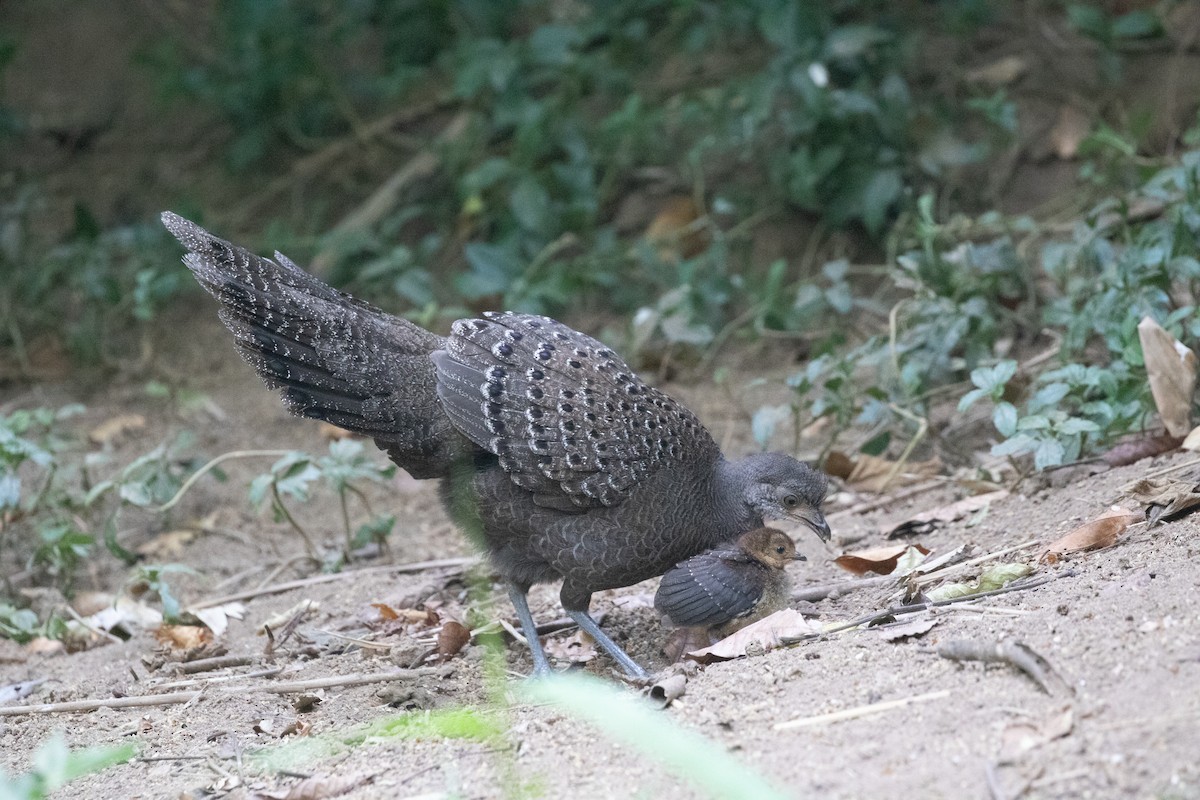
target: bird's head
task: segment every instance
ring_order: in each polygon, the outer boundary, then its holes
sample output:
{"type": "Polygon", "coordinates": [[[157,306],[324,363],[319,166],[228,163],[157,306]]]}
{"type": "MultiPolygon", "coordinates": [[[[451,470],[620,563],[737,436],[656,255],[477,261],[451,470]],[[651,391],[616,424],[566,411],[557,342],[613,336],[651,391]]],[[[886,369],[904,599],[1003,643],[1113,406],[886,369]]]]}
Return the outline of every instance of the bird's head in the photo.
{"type": "Polygon", "coordinates": [[[738,545],[752,558],[771,569],[782,570],[790,560],[805,560],[805,556],[797,552],[794,541],[784,532],[768,527],[763,527],[744,534],[738,539],[738,545]]]}
{"type": "Polygon", "coordinates": [[[785,454],[779,453],[765,453],[747,457],[742,463],[747,479],[744,490],[744,500],[756,517],[765,520],[798,522],[809,528],[823,541],[829,541],[831,533],[821,509],[829,483],[823,473],[785,454]]]}

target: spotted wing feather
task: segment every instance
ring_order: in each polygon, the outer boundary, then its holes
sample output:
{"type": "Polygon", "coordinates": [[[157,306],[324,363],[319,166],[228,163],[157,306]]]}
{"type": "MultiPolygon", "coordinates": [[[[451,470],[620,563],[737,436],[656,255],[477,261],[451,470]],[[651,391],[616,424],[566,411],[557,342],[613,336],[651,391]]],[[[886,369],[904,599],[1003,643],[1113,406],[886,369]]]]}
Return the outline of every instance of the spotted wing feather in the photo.
{"type": "Polygon", "coordinates": [[[765,569],[736,548],[718,548],[701,553],[678,564],[663,575],[655,599],[655,608],[669,616],[673,623],[680,626],[710,626],[721,625],[751,612],[762,597],[765,585],[765,569]]]}
{"type": "Polygon", "coordinates": [[[442,347],[445,340],[403,319],[394,317],[336,290],[312,276],[278,252],[272,261],[218,238],[176,214],[165,213],[162,223],[189,250],[183,261],[204,288],[220,303],[219,317],[233,334],[238,350],[270,387],[280,389],[283,401],[294,414],[320,419],[374,438],[390,457],[417,477],[441,477],[454,462],[472,449],[441,412],[430,353],[442,347]]]}
{"type": "Polygon", "coordinates": [[[720,455],[710,435],[691,411],[639,379],[623,360],[598,341],[546,317],[508,313],[495,313],[455,323],[444,350],[433,355],[438,375],[438,395],[449,418],[466,437],[498,457],[502,467],[516,484],[532,492],[538,504],[567,510],[616,505],[645,478],[664,466],[704,462],[720,455]]]}

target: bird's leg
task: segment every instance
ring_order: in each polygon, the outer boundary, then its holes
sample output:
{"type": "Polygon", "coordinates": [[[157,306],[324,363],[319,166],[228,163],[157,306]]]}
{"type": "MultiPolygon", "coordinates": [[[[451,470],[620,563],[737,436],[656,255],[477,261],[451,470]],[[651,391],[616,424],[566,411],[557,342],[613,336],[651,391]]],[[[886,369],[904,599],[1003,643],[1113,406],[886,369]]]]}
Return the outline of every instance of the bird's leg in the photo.
{"type": "Polygon", "coordinates": [[[605,633],[601,629],[585,610],[574,610],[567,608],[567,613],[579,626],[585,632],[617,661],[628,676],[639,679],[646,679],[649,674],[627,654],[605,633]]]}
{"type": "Polygon", "coordinates": [[[552,670],[538,637],[537,628],[528,605],[526,594],[528,588],[521,587],[511,581],[508,585],[509,595],[531,651],[534,667],[532,675],[539,678],[552,674],[552,670]]]}

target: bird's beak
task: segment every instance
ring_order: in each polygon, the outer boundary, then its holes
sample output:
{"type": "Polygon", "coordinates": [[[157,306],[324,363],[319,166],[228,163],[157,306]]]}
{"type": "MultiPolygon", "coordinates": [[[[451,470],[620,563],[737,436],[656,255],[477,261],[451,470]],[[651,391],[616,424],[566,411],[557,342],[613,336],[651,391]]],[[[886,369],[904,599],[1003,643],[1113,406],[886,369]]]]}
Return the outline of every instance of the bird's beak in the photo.
{"type": "Polygon", "coordinates": [[[806,557],[803,553],[797,552],[793,555],[793,560],[802,561],[807,561],[806,557]]]}
{"type": "Polygon", "coordinates": [[[800,512],[796,515],[799,521],[801,522],[819,537],[823,542],[828,542],[831,537],[831,531],[827,521],[819,509],[809,509],[800,512]]]}

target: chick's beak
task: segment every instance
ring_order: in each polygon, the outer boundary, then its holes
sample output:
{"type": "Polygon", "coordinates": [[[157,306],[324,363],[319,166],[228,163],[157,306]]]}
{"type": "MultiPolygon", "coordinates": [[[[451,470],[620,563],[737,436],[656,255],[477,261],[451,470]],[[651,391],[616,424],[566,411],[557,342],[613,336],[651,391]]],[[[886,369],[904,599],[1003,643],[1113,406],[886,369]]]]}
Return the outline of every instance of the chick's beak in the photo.
{"type": "Polygon", "coordinates": [[[813,508],[799,510],[795,515],[798,521],[802,523],[818,536],[823,542],[828,542],[831,537],[831,531],[827,521],[819,509],[813,508]]]}
{"type": "Polygon", "coordinates": [[[792,560],[801,561],[807,561],[806,557],[803,553],[797,552],[792,556],[792,560]]]}

